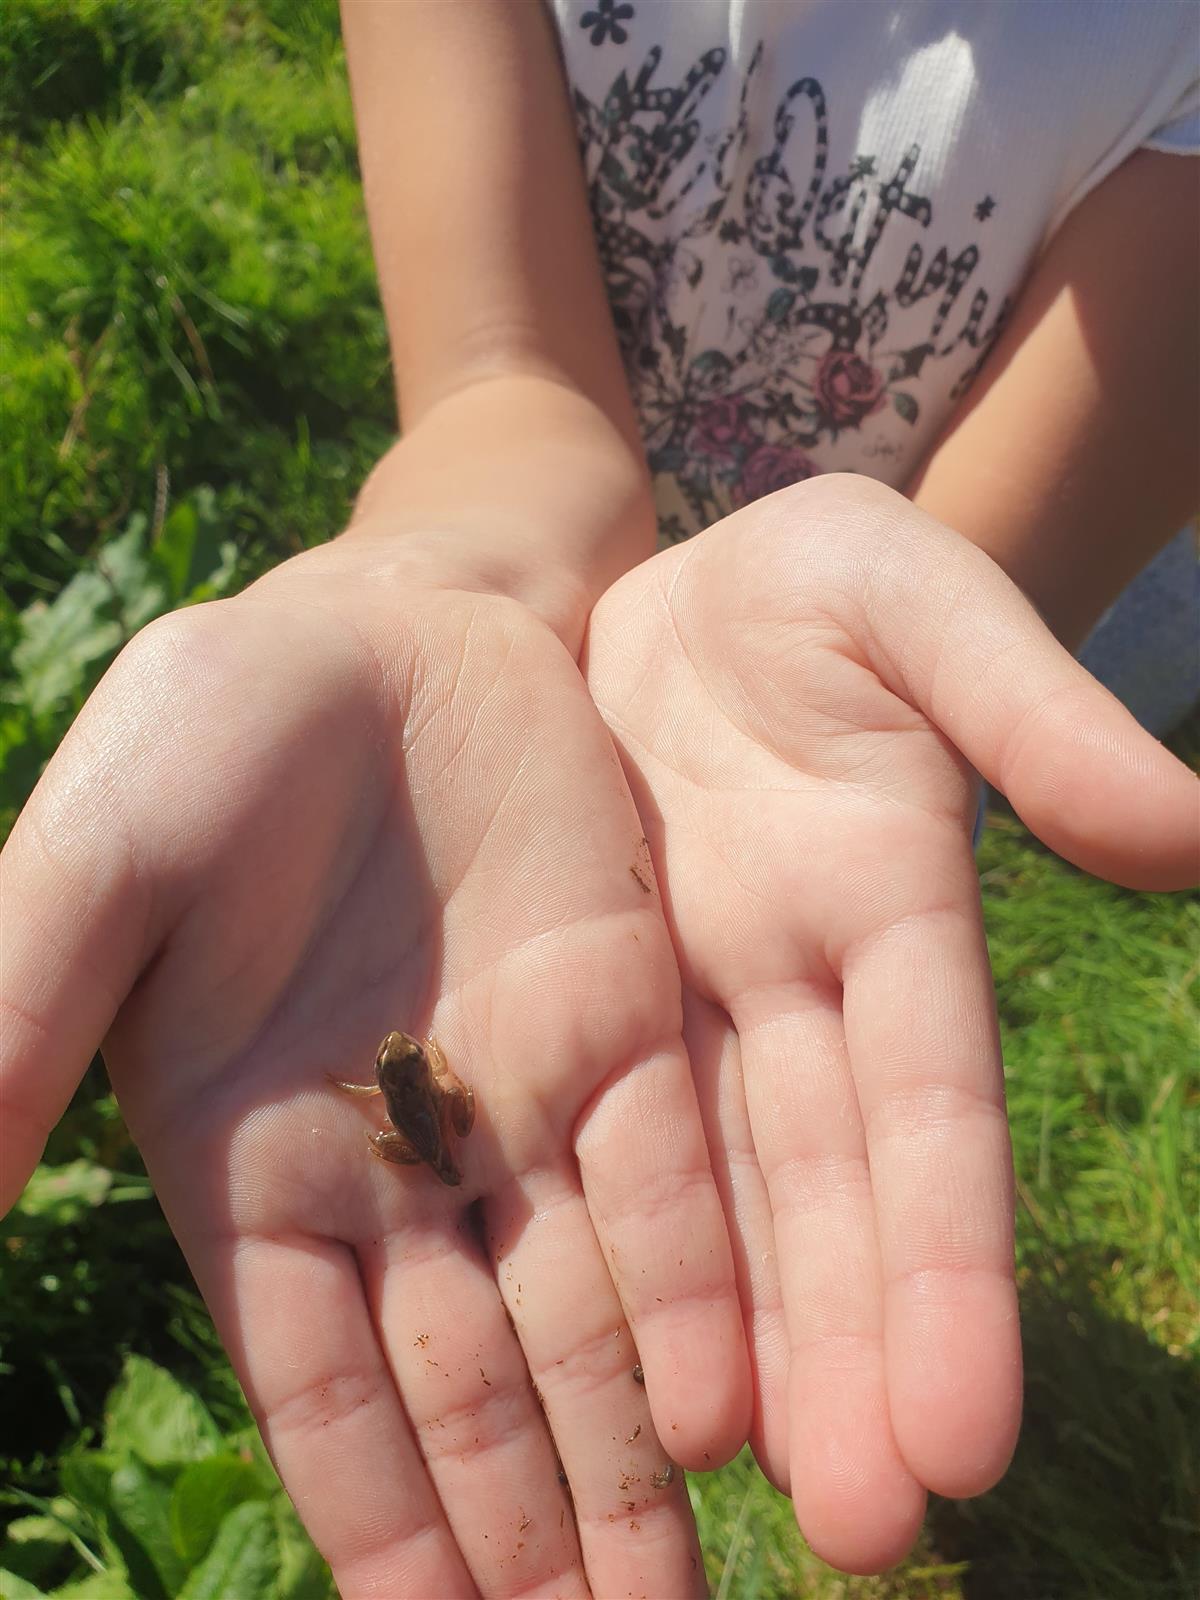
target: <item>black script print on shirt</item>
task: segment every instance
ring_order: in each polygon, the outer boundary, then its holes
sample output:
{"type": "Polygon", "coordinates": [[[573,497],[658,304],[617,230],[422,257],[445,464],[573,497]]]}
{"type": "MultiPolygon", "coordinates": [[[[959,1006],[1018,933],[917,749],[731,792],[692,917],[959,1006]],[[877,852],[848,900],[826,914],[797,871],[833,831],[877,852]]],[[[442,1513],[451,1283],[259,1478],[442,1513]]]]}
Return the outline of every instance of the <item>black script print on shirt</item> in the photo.
{"type": "MultiPolygon", "coordinates": [[[[900,455],[887,429],[912,427],[921,415],[915,387],[928,363],[953,362],[950,400],[960,397],[997,338],[1010,306],[1007,299],[993,312],[987,289],[970,287],[981,257],[978,245],[911,243],[898,271],[880,282],[880,245],[896,226],[930,230],[934,205],[913,184],[921,148],[914,143],[888,167],[874,151],[859,151],[840,173],[829,170],[829,105],[820,81],[804,76],[787,88],[767,125],[769,147],[751,153],[749,107],[764,53],[760,43],[746,69],[731,121],[714,129],[704,118],[704,102],[727,68],[727,52],[719,47],[702,53],[675,85],[657,82],[663,51],[654,46],[633,73],[623,67],[597,102],[575,89],[573,100],[606,286],[654,473],[675,477],[695,527],[670,530],[681,537],[741,504],[821,471],[821,446],[875,418],[869,456],[900,455]],[[910,316],[903,342],[889,329],[923,301],[929,306],[914,342],[910,316]],[[797,148],[809,152],[802,171],[794,156],[797,148]]],[[[982,223],[997,204],[989,195],[975,211],[982,223]]]]}

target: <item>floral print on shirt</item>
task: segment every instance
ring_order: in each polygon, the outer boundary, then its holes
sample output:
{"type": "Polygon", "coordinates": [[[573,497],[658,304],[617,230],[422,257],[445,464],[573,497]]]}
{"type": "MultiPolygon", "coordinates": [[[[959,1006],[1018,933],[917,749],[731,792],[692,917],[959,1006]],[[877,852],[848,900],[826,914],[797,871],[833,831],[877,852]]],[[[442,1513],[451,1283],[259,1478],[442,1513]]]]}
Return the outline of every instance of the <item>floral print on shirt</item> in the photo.
{"type": "MultiPolygon", "coordinates": [[[[829,110],[824,87],[810,75],[793,81],[761,128],[759,152],[748,150],[752,96],[763,55],[761,43],[750,58],[729,122],[714,129],[702,104],[728,68],[725,49],[706,50],[673,85],[657,82],[663,50],[652,47],[633,72],[623,66],[597,101],[574,87],[573,100],[606,287],[654,475],[674,482],[676,511],[663,522],[667,538],[682,538],[762,494],[828,469],[821,450],[871,420],[879,432],[875,454],[901,456],[887,429],[915,427],[921,414],[915,385],[927,363],[954,362],[950,399],[961,395],[1002,329],[1009,301],[993,311],[982,286],[967,294],[981,254],[977,243],[952,251],[914,242],[891,282],[870,271],[879,243],[898,217],[924,230],[933,222],[933,201],[912,186],[921,148],[914,144],[885,166],[873,151],[858,152],[842,172],[829,171],[829,110]],[[801,116],[812,130],[810,169],[798,179],[789,168],[790,139],[801,116]],[[929,303],[919,340],[895,338],[896,313],[929,303]]],[[[595,44],[607,42],[618,8],[600,5],[585,18],[595,44]]],[[[974,209],[976,223],[985,224],[999,203],[989,194],[974,209]]]]}

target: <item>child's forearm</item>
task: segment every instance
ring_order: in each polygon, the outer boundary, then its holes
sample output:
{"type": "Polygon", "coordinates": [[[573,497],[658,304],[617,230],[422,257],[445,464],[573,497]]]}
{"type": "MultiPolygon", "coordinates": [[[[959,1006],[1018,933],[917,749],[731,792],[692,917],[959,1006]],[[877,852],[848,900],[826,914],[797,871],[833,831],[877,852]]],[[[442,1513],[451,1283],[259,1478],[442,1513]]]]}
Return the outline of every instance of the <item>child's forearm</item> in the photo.
{"type": "Polygon", "coordinates": [[[404,438],[371,476],[350,533],[397,540],[404,567],[470,587],[494,588],[531,602],[570,643],[578,644],[589,606],[613,579],[653,549],[653,518],[647,477],[596,254],[572,120],[549,19],[535,0],[343,0],[342,10],[368,212],[393,355],[404,438]]]}
{"type": "Polygon", "coordinates": [[[1200,285],[1199,163],[1187,157],[1144,152],[1132,158],[1079,206],[1044,253],[973,393],[908,490],[915,502],[986,550],[1028,594],[1060,638],[1074,648],[1133,576],[1196,510],[1200,494],[1200,348],[1196,308],[1200,285]]]}

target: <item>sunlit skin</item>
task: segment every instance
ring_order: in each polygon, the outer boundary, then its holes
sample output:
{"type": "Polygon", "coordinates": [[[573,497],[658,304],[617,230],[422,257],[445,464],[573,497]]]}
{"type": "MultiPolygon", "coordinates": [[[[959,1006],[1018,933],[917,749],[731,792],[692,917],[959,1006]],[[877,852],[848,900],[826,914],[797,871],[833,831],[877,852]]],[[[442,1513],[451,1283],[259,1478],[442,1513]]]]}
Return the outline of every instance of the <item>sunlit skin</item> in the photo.
{"type": "Polygon", "coordinates": [[[586,655],[588,683],[614,735],[643,820],[685,983],[685,1033],[733,1240],[757,1384],[752,1445],[767,1474],[792,1493],[802,1530],[825,1559],[850,1570],[876,1571],[904,1556],[919,1528],[927,1489],[958,1498],[989,1488],[1007,1466],[1021,1415],[1021,1363],[1012,1243],[1012,1174],[998,1037],[971,835],[979,770],[1000,787],[1044,842],[1090,872],[1136,888],[1187,887],[1200,867],[1200,784],[1058,645],[1024,597],[990,559],[890,490],[860,478],[826,476],[773,496],[648,562],[614,586],[594,610],[586,655]]]}
{"type": "MultiPolygon", "coordinates": [[[[235,599],[183,611],[142,632],[101,684],[60,748],[0,856],[2,1201],[10,1203],[100,1039],[118,1098],[288,1490],[346,1597],[516,1593],[704,1595],[704,1578],[683,1476],[655,1486],[668,1460],[699,1468],[729,1458],[748,1433],[751,1384],[731,1251],[684,1046],[678,969],[658,898],[633,879],[644,833],[607,732],[568,649],[529,610],[509,599],[379,575],[380,549],[357,535],[296,557],[235,599]],[[398,1019],[436,1038],[476,1099],[470,1138],[453,1133],[460,1185],[366,1155],[364,1107],[331,1088],[398,1019]]],[[[414,1138],[406,1109],[392,1097],[395,1132],[414,1138]]]]}

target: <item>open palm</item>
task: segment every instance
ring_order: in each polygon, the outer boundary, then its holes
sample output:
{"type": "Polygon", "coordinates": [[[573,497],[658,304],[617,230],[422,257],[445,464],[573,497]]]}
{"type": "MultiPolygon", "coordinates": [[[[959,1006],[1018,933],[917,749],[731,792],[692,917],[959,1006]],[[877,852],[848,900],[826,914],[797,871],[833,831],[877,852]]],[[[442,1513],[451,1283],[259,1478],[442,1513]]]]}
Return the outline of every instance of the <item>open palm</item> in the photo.
{"type": "Polygon", "coordinates": [[[1070,659],[991,560],[881,486],[856,478],[825,477],[769,498],[626,576],[594,610],[587,647],[587,682],[617,741],[644,824],[686,984],[686,1032],[735,1246],[756,1378],[755,1448],[768,1473],[793,1493],[800,1523],[819,1552],[845,1568],[875,1571],[901,1557],[919,1528],[926,1488],[961,1497],[990,1486],[1008,1463],[1020,1417],[1021,1368],[1012,1254],[1011,1166],[993,999],[970,839],[978,788],[968,760],[1002,788],[1044,841],[1086,869],[1136,887],[1173,888],[1194,880],[1200,816],[1194,779],[1070,659]]]}
{"type": "Polygon", "coordinates": [[[620,765],[572,658],[542,624],[511,601],[405,583],[342,541],[288,563],[239,598],[165,619],[137,639],[84,710],[3,853],[4,1203],[10,1203],[100,1037],[118,1096],[290,1491],[346,1595],[703,1593],[686,1494],[669,1458],[695,1466],[731,1453],[746,1435],[750,1386],[730,1249],[684,1050],[677,967],[620,765]],[[448,1189],[430,1169],[370,1160],[364,1135],[383,1125],[379,1102],[339,1097],[325,1075],[369,1082],[377,1042],[391,1029],[434,1033],[476,1098],[476,1126],[457,1151],[464,1184],[448,1189]],[[576,1512],[558,1483],[557,1446],[576,1512]]]}

